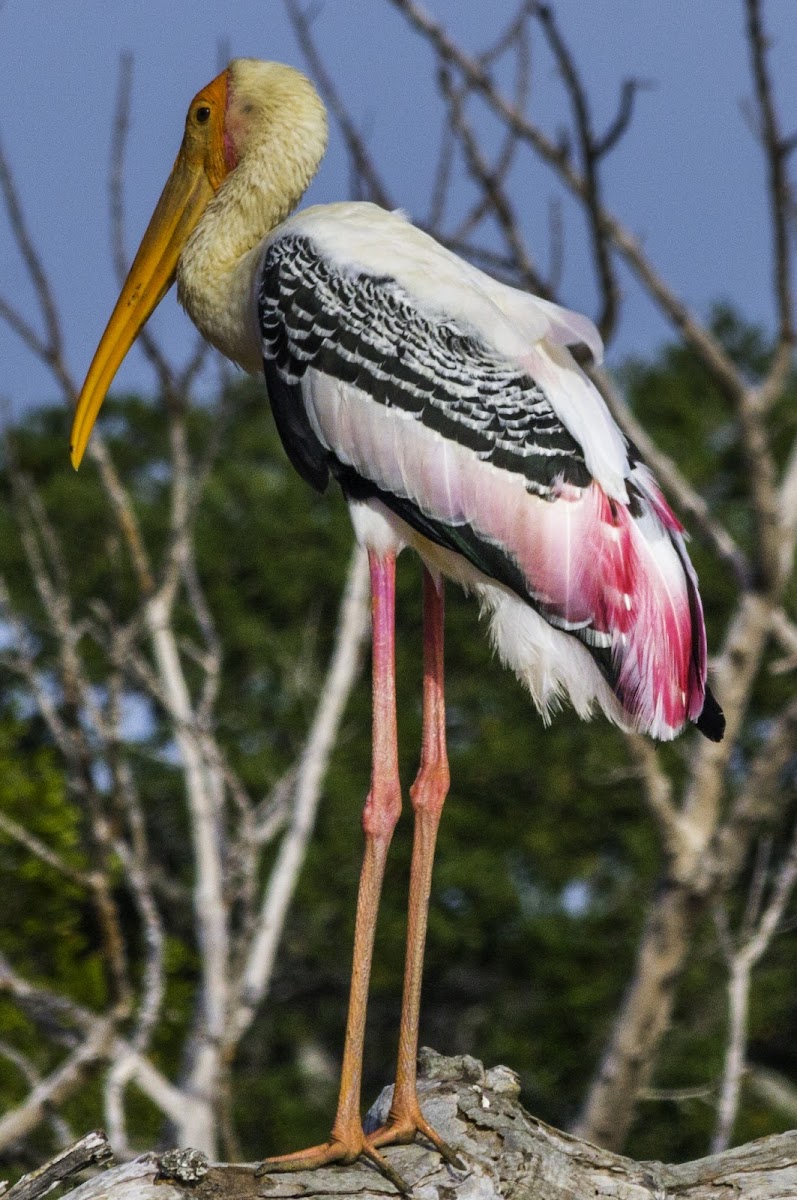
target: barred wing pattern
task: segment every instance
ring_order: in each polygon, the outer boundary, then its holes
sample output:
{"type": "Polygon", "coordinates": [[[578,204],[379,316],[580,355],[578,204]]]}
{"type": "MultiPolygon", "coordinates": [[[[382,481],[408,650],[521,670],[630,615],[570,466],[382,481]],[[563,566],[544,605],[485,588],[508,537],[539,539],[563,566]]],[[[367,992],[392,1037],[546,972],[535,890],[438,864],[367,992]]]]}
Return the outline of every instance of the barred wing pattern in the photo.
{"type": "Polygon", "coordinates": [[[591,481],[580,447],[558,419],[542,390],[522,370],[495,354],[453,320],[434,321],[423,315],[393,278],[341,272],[322,257],[306,236],[286,234],[270,247],[265,260],[259,302],[264,355],[272,404],[295,406],[295,392],[281,400],[284,390],[297,387],[308,366],[360,389],[386,408],[399,408],[446,438],[473,450],[481,460],[524,475],[528,490],[547,497],[558,479],[583,487],[591,481]]]}
{"type": "MultiPolygon", "coordinates": [[[[487,580],[496,580],[524,602],[509,609],[495,589],[481,597],[493,612],[492,633],[501,655],[523,678],[544,715],[566,694],[584,716],[596,702],[617,723],[665,737],[673,737],[687,719],[698,720],[704,703],[705,639],[700,601],[679,526],[646,468],[628,457],[626,504],[609,497],[587,468],[582,443],[564,425],[544,389],[520,364],[498,354],[478,331],[447,315],[432,316],[392,277],[338,264],[305,234],[289,229],[269,244],[263,263],[258,296],[265,374],[275,420],[290,460],[308,482],[322,490],[332,473],[351,500],[375,498],[428,540],[463,557],[487,580]]],[[[590,386],[574,365],[565,374],[580,387],[590,386]]]]}

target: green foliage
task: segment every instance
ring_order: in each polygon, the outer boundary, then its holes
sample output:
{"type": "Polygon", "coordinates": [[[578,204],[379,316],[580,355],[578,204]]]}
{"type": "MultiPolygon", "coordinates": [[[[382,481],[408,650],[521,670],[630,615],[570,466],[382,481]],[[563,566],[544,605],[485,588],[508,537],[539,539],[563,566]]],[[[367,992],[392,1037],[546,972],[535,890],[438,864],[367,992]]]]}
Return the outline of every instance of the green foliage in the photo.
{"type": "MultiPolygon", "coordinates": [[[[421,1037],[441,1051],[505,1061],[521,1073],[528,1105],[545,1120],[564,1125],[575,1116],[627,981],[644,912],[661,868],[655,839],[619,735],[602,722],[585,725],[566,712],[545,730],[521,688],[492,657],[474,603],[448,589],[447,682],[452,793],[443,819],[431,907],[421,1037]]],[[[198,565],[224,648],[219,737],[252,794],[262,795],[291,764],[307,728],[330,647],[352,533],[339,495],[317,496],[296,477],[279,447],[261,387],[239,383],[229,398],[231,416],[198,513],[198,565]]],[[[252,1157],[321,1139],[328,1131],[345,1016],[361,840],[359,818],[369,774],[370,692],[364,677],[351,701],[326,782],[319,821],[286,932],[272,993],[236,1063],[236,1117],[245,1155],[252,1157]]],[[[662,448],[673,455],[743,546],[751,541],[739,435],[729,408],[688,350],[667,347],[653,364],[629,364],[623,378],[635,408],[662,448]]],[[[29,979],[40,979],[87,1005],[102,1005],[105,988],[96,932],[82,891],[0,834],[0,870],[12,882],[0,915],[0,948],[29,979]]],[[[89,465],[76,477],[66,461],[64,414],[47,409],[31,415],[13,435],[19,465],[35,479],[66,556],[77,611],[98,595],[123,616],[133,613],[136,583],[89,465]]],[[[0,710],[0,806],[80,869],[82,813],[72,799],[55,749],[12,685],[0,710]]],[[[698,930],[698,946],[655,1082],[664,1087],[703,1086],[717,1079],[725,1021],[722,975],[710,926],[698,930]]],[[[365,1095],[370,1098],[392,1074],[400,996],[411,821],[407,806],[395,836],[380,919],[367,1044],[365,1095]]],[[[155,558],[168,539],[167,450],[161,412],[129,396],[111,403],[103,427],[155,558]]],[[[140,696],[138,777],[151,835],[174,886],[188,887],[191,868],[180,778],[167,761],[168,735],[154,706],[140,696]]],[[[420,734],[420,567],[407,555],[400,563],[398,664],[401,771],[406,793],[416,768],[420,734]]],[[[177,1072],[197,970],[189,903],[171,908],[168,998],[155,1049],[162,1068],[177,1072]]],[[[756,1057],[773,1062],[794,1044],[793,958],[781,942],[760,971],[752,1018],[756,1057]]],[[[700,1100],[680,1107],[668,1101],[645,1104],[629,1152],[672,1159],[704,1152],[713,1110],[700,1100]]],[[[6,473],[0,477],[0,571],[48,651],[48,632],[24,562],[6,473]]],[[[734,596],[734,580],[694,542],[712,643],[718,641],[734,596]]],[[[754,377],[769,352],[759,335],[723,311],[715,325],[725,344],[754,377]]],[[[32,1026],[2,1001],[0,1034],[48,1067],[32,1026]]],[[[161,1134],[157,1117],[142,1100],[134,1112],[132,1138],[153,1141],[161,1134]]],[[[789,681],[770,678],[756,700],[761,720],[785,700],[789,681]]],[[[748,1107],[740,1136],[778,1129],[779,1115],[748,1107]]],[[[212,415],[200,406],[190,414],[190,444],[197,451],[210,435],[212,415]]],[[[771,417],[786,443],[796,432],[792,396],[771,417]]],[[[25,1091],[15,1072],[0,1073],[0,1110],[25,1091]]],[[[690,736],[660,751],[678,777],[689,753],[690,736]]],[[[135,913],[127,912],[132,945],[138,944],[135,913]]]]}

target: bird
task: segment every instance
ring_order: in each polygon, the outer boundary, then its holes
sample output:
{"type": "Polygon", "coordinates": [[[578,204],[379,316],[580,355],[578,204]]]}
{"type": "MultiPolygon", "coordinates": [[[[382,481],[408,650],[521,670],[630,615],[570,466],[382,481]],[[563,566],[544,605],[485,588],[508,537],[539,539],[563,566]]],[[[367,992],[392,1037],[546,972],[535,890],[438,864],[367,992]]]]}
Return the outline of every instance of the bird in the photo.
{"type": "Polygon", "coordinates": [[[371,784],[363,810],[364,850],[356,913],[351,987],[336,1116],[326,1143],[264,1161],[263,1170],[294,1170],[369,1157],[404,1191],[408,1189],[381,1153],[384,1146],[424,1136],[456,1167],[460,1160],[422,1115],[415,1082],[422,969],[436,834],[450,782],[445,735],[443,639],[445,580],[452,580],[477,597],[499,658],[518,675],[546,723],[566,700],[583,719],[600,711],[618,727],[667,741],[693,722],[708,739],[721,740],[725,717],[707,685],[706,631],[700,598],[682,527],[636,448],[626,439],[573,351],[601,361],[602,340],[589,318],[496,280],[444,247],[405,216],[363,200],[297,208],[327,149],[326,109],[310,79],[291,66],[239,57],[196,95],[189,106],[182,145],[89,369],[75,412],[70,453],[77,469],[111,381],[141,328],[176,279],[178,299],[207,341],[250,374],[264,374],[271,411],[287,456],[307,484],[321,492],[334,480],[346,496],[356,537],[367,549],[371,585],[373,728],[371,784]],[[410,791],[414,820],[404,981],[393,1101],[385,1126],[366,1136],[359,1114],[366,1008],[377,915],[387,854],[402,804],[398,768],[394,654],[396,557],[407,547],[423,561],[423,687],[420,768],[410,791]]]}

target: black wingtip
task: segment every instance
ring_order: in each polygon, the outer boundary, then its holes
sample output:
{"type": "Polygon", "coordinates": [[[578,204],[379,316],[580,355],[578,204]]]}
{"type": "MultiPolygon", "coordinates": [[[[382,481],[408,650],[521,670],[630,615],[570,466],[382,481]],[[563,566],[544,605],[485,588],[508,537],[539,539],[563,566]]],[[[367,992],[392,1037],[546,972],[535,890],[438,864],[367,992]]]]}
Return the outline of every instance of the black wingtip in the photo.
{"type": "Polygon", "coordinates": [[[708,686],[705,693],[704,706],[696,722],[697,728],[709,739],[715,742],[719,742],[723,739],[726,724],[723,712],[708,686]]]}

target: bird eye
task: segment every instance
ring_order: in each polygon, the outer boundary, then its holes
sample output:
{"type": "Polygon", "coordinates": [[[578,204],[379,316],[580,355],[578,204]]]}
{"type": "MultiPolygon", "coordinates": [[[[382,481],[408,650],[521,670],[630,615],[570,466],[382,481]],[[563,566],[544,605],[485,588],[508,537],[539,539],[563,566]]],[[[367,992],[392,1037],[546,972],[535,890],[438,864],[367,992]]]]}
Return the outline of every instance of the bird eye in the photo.
{"type": "Polygon", "coordinates": [[[195,112],[195,116],[198,123],[205,123],[211,117],[211,109],[206,106],[201,106],[195,112]]]}

